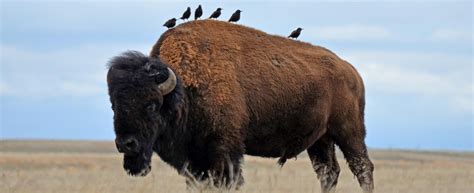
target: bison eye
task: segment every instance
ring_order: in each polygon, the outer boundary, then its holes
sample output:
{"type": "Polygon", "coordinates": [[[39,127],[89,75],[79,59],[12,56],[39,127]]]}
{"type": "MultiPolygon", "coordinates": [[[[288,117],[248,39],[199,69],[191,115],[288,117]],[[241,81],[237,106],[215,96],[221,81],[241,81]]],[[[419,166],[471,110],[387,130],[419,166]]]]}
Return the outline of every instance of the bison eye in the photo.
{"type": "Polygon", "coordinates": [[[149,104],[146,108],[146,111],[149,112],[155,112],[156,110],[156,104],[154,103],[149,104]]]}

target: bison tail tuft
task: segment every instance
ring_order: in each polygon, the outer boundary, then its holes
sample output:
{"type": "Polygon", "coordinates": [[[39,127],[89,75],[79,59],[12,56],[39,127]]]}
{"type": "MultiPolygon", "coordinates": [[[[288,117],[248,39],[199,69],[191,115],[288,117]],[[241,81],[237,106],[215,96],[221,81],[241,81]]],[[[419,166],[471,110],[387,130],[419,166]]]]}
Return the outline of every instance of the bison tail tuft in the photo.
{"type": "Polygon", "coordinates": [[[279,164],[281,168],[283,167],[287,160],[287,158],[283,156],[278,160],[277,164],[278,162],[278,166],[279,164]]]}

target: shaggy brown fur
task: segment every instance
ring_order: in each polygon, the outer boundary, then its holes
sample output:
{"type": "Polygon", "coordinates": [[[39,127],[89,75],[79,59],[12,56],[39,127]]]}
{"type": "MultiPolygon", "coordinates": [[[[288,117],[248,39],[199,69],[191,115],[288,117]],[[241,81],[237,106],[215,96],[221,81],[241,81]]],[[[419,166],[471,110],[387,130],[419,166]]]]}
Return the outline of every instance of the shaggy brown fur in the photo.
{"type": "Polygon", "coordinates": [[[180,80],[178,87],[182,87],[183,99],[180,107],[185,109],[178,115],[187,117],[182,130],[182,136],[176,135],[172,137],[156,139],[155,150],[166,161],[178,169],[186,166],[194,176],[206,177],[205,171],[220,175],[227,180],[244,183],[240,173],[241,158],[244,153],[251,155],[266,157],[280,157],[279,163],[283,165],[287,159],[294,157],[304,150],[308,152],[324,192],[334,191],[339,173],[339,168],[334,152],[334,144],[338,145],[344,154],[352,171],[357,177],[361,186],[365,192],[373,192],[373,165],[368,157],[365,143],[364,108],[365,102],[363,81],[354,67],[325,48],[277,36],[269,35],[261,31],[238,25],[220,21],[201,20],[182,24],[164,33],[154,46],[149,57],[159,59],[165,66],[169,66],[180,80]],[[175,155],[173,147],[184,153],[178,161],[171,155],[175,155]],[[231,173],[238,173],[238,177],[230,177],[231,173]],[[171,140],[181,142],[168,145],[171,140]]]}

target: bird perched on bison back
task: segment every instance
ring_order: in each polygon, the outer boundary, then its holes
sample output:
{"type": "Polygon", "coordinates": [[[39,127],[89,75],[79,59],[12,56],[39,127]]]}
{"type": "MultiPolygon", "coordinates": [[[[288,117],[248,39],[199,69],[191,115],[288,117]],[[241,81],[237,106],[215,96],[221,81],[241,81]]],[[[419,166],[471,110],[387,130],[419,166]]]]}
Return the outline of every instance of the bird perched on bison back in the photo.
{"type": "Polygon", "coordinates": [[[239,10],[236,10],[232,15],[229,20],[229,22],[235,22],[239,21],[240,17],[240,13],[243,11],[239,10]]]}
{"type": "Polygon", "coordinates": [[[186,11],[185,11],[180,19],[184,20],[189,18],[191,14],[191,8],[189,7],[187,7],[186,11]]]}
{"type": "Polygon", "coordinates": [[[210,19],[215,18],[217,19],[221,14],[221,12],[222,8],[217,8],[217,10],[213,12],[209,18],[212,18],[210,19]]]}
{"type": "Polygon", "coordinates": [[[288,37],[289,38],[293,38],[297,39],[300,34],[302,30],[302,28],[298,28],[292,32],[288,37]]]}
{"type": "Polygon", "coordinates": [[[203,12],[201,5],[199,5],[197,9],[195,11],[195,15],[194,16],[195,20],[196,20],[202,16],[203,12]]]}
{"type": "Polygon", "coordinates": [[[166,28],[171,28],[175,26],[176,24],[176,18],[173,18],[171,19],[166,22],[165,22],[163,26],[168,27],[166,28]]]}

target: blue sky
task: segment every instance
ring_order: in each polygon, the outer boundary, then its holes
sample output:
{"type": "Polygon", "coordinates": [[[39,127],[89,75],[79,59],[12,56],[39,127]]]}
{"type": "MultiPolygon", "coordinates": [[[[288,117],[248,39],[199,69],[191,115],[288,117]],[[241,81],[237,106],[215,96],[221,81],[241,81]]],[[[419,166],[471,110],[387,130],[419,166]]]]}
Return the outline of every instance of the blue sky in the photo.
{"type": "Polygon", "coordinates": [[[155,42],[166,29],[161,26],[168,18],[180,16],[188,5],[195,9],[199,3],[203,5],[205,17],[218,7],[224,8],[221,19],[227,19],[236,8],[243,10],[240,24],[259,29],[271,34],[286,36],[297,27],[304,28],[300,40],[331,49],[342,58],[352,63],[360,72],[366,84],[367,97],[366,118],[368,147],[385,148],[436,149],[474,151],[473,110],[473,33],[472,29],[473,3],[469,1],[448,2],[436,1],[356,1],[347,2],[335,1],[235,1],[112,1],[39,1],[1,1],[1,22],[0,133],[1,139],[75,139],[114,140],[112,120],[105,79],[106,70],[105,65],[110,58],[126,50],[137,50],[148,53],[155,42]]]}

